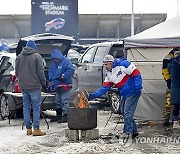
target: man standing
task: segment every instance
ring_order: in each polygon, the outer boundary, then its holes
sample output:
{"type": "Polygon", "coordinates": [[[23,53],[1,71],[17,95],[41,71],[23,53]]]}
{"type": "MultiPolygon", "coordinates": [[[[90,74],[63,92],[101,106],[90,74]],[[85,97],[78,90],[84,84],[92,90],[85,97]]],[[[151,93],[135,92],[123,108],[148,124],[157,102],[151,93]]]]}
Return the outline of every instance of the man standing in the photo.
{"type": "Polygon", "coordinates": [[[174,52],[174,57],[172,61],[172,63],[170,63],[168,67],[169,67],[171,78],[171,91],[170,89],[171,95],[171,101],[174,106],[173,111],[173,128],[180,128],[180,120],[178,116],[179,116],[180,106],[180,48],[178,49],[174,52]]]}
{"type": "Polygon", "coordinates": [[[171,80],[170,73],[168,67],[168,65],[172,62],[172,58],[174,58],[174,50],[176,50],[176,48],[172,50],[171,50],[167,56],[165,56],[165,58],[163,60],[162,70],[162,74],[164,78],[164,79],[166,82],[167,87],[166,90],[166,99],[164,111],[164,120],[163,125],[165,126],[169,126],[169,122],[172,109],[172,105],[170,100],[170,96],[171,80]]]}
{"type": "Polygon", "coordinates": [[[42,58],[40,54],[37,53],[37,47],[34,41],[30,40],[26,44],[21,53],[16,59],[16,63],[15,72],[18,79],[19,84],[21,91],[22,89],[23,101],[23,106],[24,122],[27,129],[27,135],[41,136],[46,134],[47,133],[41,131],[39,127],[40,125],[40,115],[41,95],[41,87],[44,87],[46,83],[42,58]],[[34,130],[32,132],[32,125],[30,115],[31,106],[32,104],[33,112],[33,126],[34,130]]]}
{"type": "Polygon", "coordinates": [[[104,94],[115,84],[115,85],[118,89],[118,90],[122,97],[122,100],[121,111],[124,117],[124,127],[123,132],[125,133],[124,136],[123,141],[125,141],[130,137],[134,138],[134,137],[138,136],[138,132],[137,129],[136,124],[133,118],[139,98],[141,94],[142,86],[142,79],[140,73],[140,72],[133,63],[131,63],[124,58],[119,59],[115,59],[110,55],[106,55],[104,58],[103,62],[105,67],[106,67],[106,74],[105,79],[103,84],[98,90],[93,93],[89,94],[89,100],[99,97],[104,94]]]}
{"type": "Polygon", "coordinates": [[[69,108],[70,96],[70,90],[72,87],[72,77],[74,73],[75,70],[72,64],[69,59],[63,56],[61,52],[57,49],[56,49],[52,51],[51,57],[52,61],[50,65],[49,74],[49,81],[51,85],[52,83],[56,92],[55,102],[56,104],[56,117],[52,118],[51,121],[51,122],[55,122],[56,121],[59,123],[63,123],[67,122],[67,109],[69,108]]]}

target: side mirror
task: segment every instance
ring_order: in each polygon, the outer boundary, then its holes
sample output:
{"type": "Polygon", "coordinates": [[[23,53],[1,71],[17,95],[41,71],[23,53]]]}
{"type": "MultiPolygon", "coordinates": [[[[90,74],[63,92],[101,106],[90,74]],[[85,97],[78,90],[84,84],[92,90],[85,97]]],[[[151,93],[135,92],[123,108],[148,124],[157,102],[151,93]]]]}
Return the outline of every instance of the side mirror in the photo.
{"type": "Polygon", "coordinates": [[[78,64],[78,58],[74,58],[70,59],[73,65],[74,63],[75,65],[78,64]]]}

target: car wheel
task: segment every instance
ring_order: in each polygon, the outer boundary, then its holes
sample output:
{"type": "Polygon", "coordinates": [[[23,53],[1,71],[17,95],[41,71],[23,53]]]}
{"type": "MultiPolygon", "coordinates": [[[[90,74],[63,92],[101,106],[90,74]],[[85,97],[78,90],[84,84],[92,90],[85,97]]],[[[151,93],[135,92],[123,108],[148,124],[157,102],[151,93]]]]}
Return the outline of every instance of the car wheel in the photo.
{"type": "Polygon", "coordinates": [[[0,98],[0,111],[1,117],[3,120],[10,115],[10,110],[8,104],[8,97],[6,95],[2,94],[0,98]]]}
{"type": "Polygon", "coordinates": [[[120,106],[121,96],[116,92],[112,92],[114,93],[109,94],[109,99],[112,111],[114,112],[112,113],[119,114],[120,114],[120,106]]]}

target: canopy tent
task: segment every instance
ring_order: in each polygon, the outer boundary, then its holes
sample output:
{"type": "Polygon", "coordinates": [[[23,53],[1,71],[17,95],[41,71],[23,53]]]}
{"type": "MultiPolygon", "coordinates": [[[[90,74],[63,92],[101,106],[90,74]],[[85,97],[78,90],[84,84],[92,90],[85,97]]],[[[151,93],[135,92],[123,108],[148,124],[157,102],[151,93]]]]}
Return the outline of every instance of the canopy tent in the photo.
{"type": "Polygon", "coordinates": [[[124,39],[125,43],[125,48],[129,48],[146,47],[180,47],[180,16],[178,16],[176,17],[165,21],[157,25],[142,32],[138,34],[131,37],[128,37],[124,39]]]}
{"type": "Polygon", "coordinates": [[[162,61],[163,59],[173,47],[180,47],[180,15],[174,18],[161,23],[138,34],[131,37],[124,38],[124,45],[127,52],[127,56],[128,60],[134,62],[136,66],[140,69],[142,75],[143,81],[143,87],[142,95],[139,101],[137,109],[135,114],[136,118],[143,120],[163,120],[164,103],[165,103],[166,84],[163,78],[162,73],[162,61]]]}

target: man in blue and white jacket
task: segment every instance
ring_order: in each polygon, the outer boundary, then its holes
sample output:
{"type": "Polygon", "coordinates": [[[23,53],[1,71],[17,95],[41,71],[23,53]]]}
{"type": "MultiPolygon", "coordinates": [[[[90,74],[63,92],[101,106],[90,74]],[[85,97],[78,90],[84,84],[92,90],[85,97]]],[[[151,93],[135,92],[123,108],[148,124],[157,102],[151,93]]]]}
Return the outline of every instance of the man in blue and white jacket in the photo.
{"type": "Polygon", "coordinates": [[[75,70],[70,60],[62,55],[61,51],[57,50],[59,49],[54,49],[52,52],[51,57],[52,61],[50,65],[49,72],[49,81],[52,85],[53,83],[53,87],[56,92],[55,103],[56,101],[56,112],[57,116],[51,119],[51,122],[55,122],[56,121],[60,123],[68,122],[67,121],[67,110],[69,106],[70,98],[70,91],[69,91],[72,87],[72,77],[74,73],[75,70]]]}
{"type": "Polygon", "coordinates": [[[106,55],[104,58],[103,62],[105,67],[106,67],[106,74],[105,79],[103,84],[98,90],[93,93],[89,93],[89,100],[91,100],[95,98],[97,98],[104,94],[114,85],[118,88],[118,90],[122,97],[121,110],[122,113],[124,117],[124,129],[125,137],[134,137],[138,136],[138,132],[137,129],[136,124],[133,118],[139,98],[141,94],[142,86],[142,80],[140,72],[132,62],[127,61],[124,57],[120,59],[115,59],[110,55],[106,55]]]}

